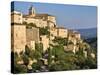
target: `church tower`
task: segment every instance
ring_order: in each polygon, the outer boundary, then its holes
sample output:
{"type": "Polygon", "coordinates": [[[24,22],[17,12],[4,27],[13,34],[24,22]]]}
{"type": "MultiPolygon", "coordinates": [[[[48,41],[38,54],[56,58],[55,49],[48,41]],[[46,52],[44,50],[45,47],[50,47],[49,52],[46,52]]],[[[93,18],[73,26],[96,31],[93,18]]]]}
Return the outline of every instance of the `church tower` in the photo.
{"type": "Polygon", "coordinates": [[[31,16],[35,16],[35,10],[33,6],[31,5],[29,9],[29,15],[31,16]]]}

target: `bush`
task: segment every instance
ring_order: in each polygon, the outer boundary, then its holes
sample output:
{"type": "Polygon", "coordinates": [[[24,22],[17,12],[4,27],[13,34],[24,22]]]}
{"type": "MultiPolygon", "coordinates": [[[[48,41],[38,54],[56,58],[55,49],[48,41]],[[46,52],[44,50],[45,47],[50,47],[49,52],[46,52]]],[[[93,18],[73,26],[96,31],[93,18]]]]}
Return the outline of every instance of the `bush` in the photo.
{"type": "Polygon", "coordinates": [[[15,75],[17,73],[27,73],[27,67],[25,65],[15,64],[14,65],[14,71],[15,75]]]}
{"type": "Polygon", "coordinates": [[[33,63],[32,66],[32,71],[35,72],[37,72],[35,71],[40,69],[40,65],[36,63],[33,63]]]}
{"type": "Polygon", "coordinates": [[[50,33],[48,30],[47,26],[46,28],[39,28],[39,34],[42,35],[49,35],[50,33]]]}
{"type": "Polygon", "coordinates": [[[35,27],[36,27],[36,24],[32,23],[29,23],[28,26],[35,27]]]}
{"type": "Polygon", "coordinates": [[[26,67],[29,63],[29,57],[27,55],[23,54],[22,59],[24,63],[25,66],[26,64],[26,67]]]}
{"type": "Polygon", "coordinates": [[[68,41],[67,43],[67,38],[63,38],[57,37],[52,41],[59,43],[57,44],[66,45],[67,45],[68,41]]]}

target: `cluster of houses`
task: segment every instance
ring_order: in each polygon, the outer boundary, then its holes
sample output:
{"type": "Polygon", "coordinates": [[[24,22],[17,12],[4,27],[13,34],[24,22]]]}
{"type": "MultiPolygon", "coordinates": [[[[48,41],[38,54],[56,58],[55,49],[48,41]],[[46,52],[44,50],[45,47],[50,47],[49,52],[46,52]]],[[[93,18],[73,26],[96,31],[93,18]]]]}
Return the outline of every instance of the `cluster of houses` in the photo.
{"type": "Polygon", "coordinates": [[[35,11],[34,7],[32,5],[29,9],[29,13],[28,14],[24,14],[20,12],[16,11],[12,11],[11,14],[11,39],[12,37],[11,41],[11,45],[12,51],[19,53],[22,51],[25,51],[25,47],[26,45],[33,50],[35,50],[35,43],[42,43],[43,45],[43,49],[44,53],[49,47],[50,45],[50,41],[51,43],[53,39],[54,41],[55,37],[67,38],[65,39],[67,40],[68,38],[68,41],[74,43],[67,46],[64,46],[65,50],[69,50],[73,52],[77,51],[78,49],[78,47],[76,45],[78,40],[81,40],[81,36],[79,32],[73,30],[67,29],[63,27],[59,27],[56,23],[56,17],[48,14],[37,14],[35,11]],[[50,37],[49,37],[46,35],[40,35],[39,32],[39,28],[47,28],[45,27],[49,27],[48,31],[50,32],[50,37]],[[29,24],[31,24],[29,23],[37,25],[36,26],[35,28],[34,26],[30,28],[25,27],[29,24]]]}
{"type": "MultiPolygon", "coordinates": [[[[79,45],[76,44],[80,43],[84,43],[83,42],[81,38],[81,34],[79,32],[69,29],[62,27],[58,26],[56,22],[56,17],[48,14],[37,14],[35,11],[34,7],[32,5],[29,9],[29,13],[28,14],[24,14],[20,12],[16,11],[12,11],[11,14],[11,49],[12,51],[17,53],[19,54],[21,52],[25,52],[25,50],[26,44],[31,50],[35,50],[36,49],[35,46],[36,48],[36,43],[42,43],[43,47],[43,52],[45,52],[50,48],[50,44],[55,45],[57,44],[52,41],[57,37],[63,38],[67,40],[68,44],[63,46],[64,50],[66,51],[70,51],[74,53],[79,50],[79,45]],[[48,28],[49,34],[46,35],[40,35],[40,28],[48,28]],[[34,26],[28,27],[26,27],[30,24],[34,26]],[[49,35],[49,38],[48,36],[49,35]]],[[[30,59],[29,69],[33,69],[32,68],[31,66],[33,62],[36,62],[36,60],[32,60],[30,59]]],[[[87,51],[84,50],[85,57],[87,57],[87,51]]],[[[19,64],[23,64],[23,61],[22,60],[17,63],[19,64]]],[[[44,59],[46,65],[48,64],[47,59],[44,59]]],[[[92,53],[91,57],[95,58],[95,55],[92,53]]]]}

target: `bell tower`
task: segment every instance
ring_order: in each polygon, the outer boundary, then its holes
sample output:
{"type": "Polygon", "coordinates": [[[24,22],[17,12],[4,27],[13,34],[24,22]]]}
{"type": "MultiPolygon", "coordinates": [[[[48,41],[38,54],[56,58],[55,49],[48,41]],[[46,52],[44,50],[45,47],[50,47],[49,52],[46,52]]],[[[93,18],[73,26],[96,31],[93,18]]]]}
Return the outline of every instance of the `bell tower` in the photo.
{"type": "Polygon", "coordinates": [[[29,15],[31,16],[35,16],[35,10],[33,6],[31,5],[29,9],[29,15]]]}

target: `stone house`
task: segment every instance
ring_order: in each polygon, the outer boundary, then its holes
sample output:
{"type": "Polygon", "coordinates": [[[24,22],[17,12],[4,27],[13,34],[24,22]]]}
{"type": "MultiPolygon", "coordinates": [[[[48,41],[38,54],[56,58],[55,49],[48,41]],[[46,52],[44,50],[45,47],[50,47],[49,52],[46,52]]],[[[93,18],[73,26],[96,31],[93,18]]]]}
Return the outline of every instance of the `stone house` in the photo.
{"type": "Polygon", "coordinates": [[[16,11],[12,11],[14,12],[11,12],[11,23],[17,23],[22,24],[23,20],[21,19],[23,19],[22,15],[23,17],[22,13],[16,11]]]}
{"type": "Polygon", "coordinates": [[[39,43],[40,39],[39,38],[39,29],[34,27],[30,28],[27,28],[26,31],[26,40],[28,47],[34,50],[35,50],[35,43],[39,43]]]}
{"type": "Polygon", "coordinates": [[[11,25],[11,50],[15,52],[20,53],[21,51],[25,51],[26,39],[26,26],[24,25],[18,24],[20,25],[17,24],[13,24],[15,25],[11,25]]]}
{"type": "Polygon", "coordinates": [[[29,9],[29,14],[27,15],[23,15],[23,22],[25,22],[29,24],[29,23],[33,23],[34,24],[38,27],[45,27],[49,26],[51,26],[49,27],[54,26],[55,23],[56,25],[56,20],[54,16],[47,14],[36,14],[34,7],[31,6],[29,9]]]}
{"type": "MultiPolygon", "coordinates": [[[[34,50],[35,48],[35,43],[40,43],[40,41],[43,45],[43,48],[44,52],[48,49],[50,40],[52,42],[53,39],[55,39],[55,37],[68,38],[68,42],[69,41],[73,42],[73,45],[76,45],[78,40],[82,39],[81,38],[81,37],[80,33],[79,33],[75,31],[69,30],[65,28],[61,27],[57,27],[56,24],[56,20],[55,16],[54,16],[47,14],[37,14],[34,8],[33,7],[32,5],[29,9],[29,13],[27,14],[23,14],[19,12],[15,11],[11,12],[11,24],[12,22],[11,31],[11,36],[12,40],[11,43],[12,41],[11,47],[12,45],[12,50],[19,52],[23,51],[25,50],[25,46],[27,45],[32,49],[34,50]],[[39,32],[39,27],[43,28],[48,27],[49,27],[50,35],[50,37],[47,37],[47,35],[41,35],[40,37],[39,32]],[[36,25],[36,27],[27,28],[26,25],[29,25],[29,23],[32,23],[36,25]],[[23,23],[25,22],[26,24],[23,23]]],[[[76,48],[75,46],[71,47],[75,50],[76,48]]],[[[68,48],[72,46],[71,44],[68,48]]]]}
{"type": "Polygon", "coordinates": [[[65,28],[61,27],[57,27],[57,36],[63,38],[67,38],[68,36],[68,30],[65,28]]]}
{"type": "Polygon", "coordinates": [[[73,43],[75,46],[78,42],[79,41],[81,40],[81,36],[79,32],[74,31],[70,30],[68,30],[68,41],[73,43]]]}
{"type": "Polygon", "coordinates": [[[49,47],[49,38],[45,35],[41,35],[40,37],[40,41],[43,45],[43,51],[45,52],[49,47]]]}

